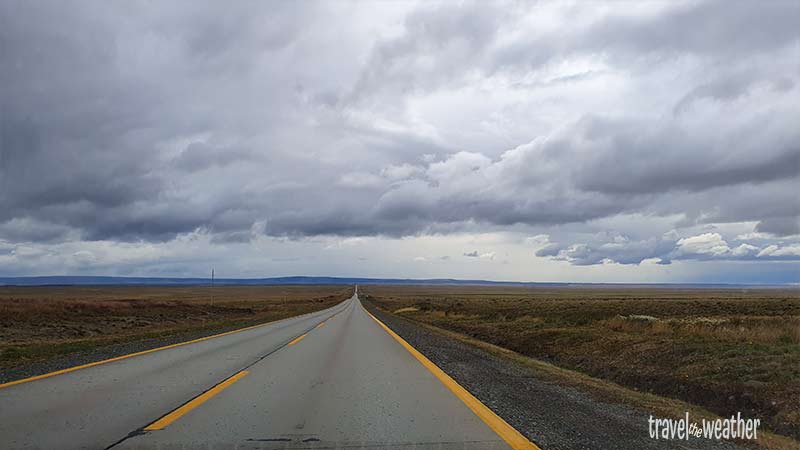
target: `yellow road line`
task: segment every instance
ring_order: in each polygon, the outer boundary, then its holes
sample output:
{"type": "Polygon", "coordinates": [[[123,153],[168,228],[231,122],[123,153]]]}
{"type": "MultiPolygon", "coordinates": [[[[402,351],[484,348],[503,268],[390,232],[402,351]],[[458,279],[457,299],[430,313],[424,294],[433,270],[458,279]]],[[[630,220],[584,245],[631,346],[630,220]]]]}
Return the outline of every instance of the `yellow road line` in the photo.
{"type": "Polygon", "coordinates": [[[204,341],[265,326],[290,319],[294,319],[318,312],[318,310],[310,313],[269,322],[246,327],[188,341],[173,344],[115,357],[103,360],[59,370],[39,375],[0,384],[0,389],[6,388],[16,385],[46,378],[104,364],[122,360],[133,357],[168,349],[204,341]]]}
{"type": "Polygon", "coordinates": [[[315,327],[315,328],[319,328],[325,325],[326,322],[322,321],[324,322],[322,322],[315,327]]]}
{"type": "Polygon", "coordinates": [[[541,450],[534,444],[471,394],[431,361],[369,312],[365,310],[383,329],[399,343],[451,391],[471,410],[509,445],[513,450],[541,450]]]}
{"type": "Polygon", "coordinates": [[[192,410],[196,408],[249,373],[248,371],[244,370],[237,373],[218,384],[211,389],[196,397],[187,403],[149,425],[144,428],[145,431],[160,430],[177,420],[192,410]]]}
{"type": "Polygon", "coordinates": [[[304,335],[299,336],[288,343],[287,346],[291,346],[297,343],[307,336],[307,334],[302,334],[304,335]]]}

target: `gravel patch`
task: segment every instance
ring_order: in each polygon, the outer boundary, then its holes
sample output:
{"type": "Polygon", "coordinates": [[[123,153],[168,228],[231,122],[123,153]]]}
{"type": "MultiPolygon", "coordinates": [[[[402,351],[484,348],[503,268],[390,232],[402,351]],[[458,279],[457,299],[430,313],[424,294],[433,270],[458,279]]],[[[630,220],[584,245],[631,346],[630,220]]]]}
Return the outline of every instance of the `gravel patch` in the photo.
{"type": "Polygon", "coordinates": [[[649,438],[648,423],[649,412],[625,405],[602,402],[575,388],[557,385],[541,379],[529,368],[420,326],[408,320],[381,310],[366,301],[361,301],[367,309],[447,373],[482,402],[542,449],[549,450],[621,449],[628,450],[655,449],[701,449],[730,450],[747,448],[729,442],[698,439],[687,441],[657,441],[649,438]]]}

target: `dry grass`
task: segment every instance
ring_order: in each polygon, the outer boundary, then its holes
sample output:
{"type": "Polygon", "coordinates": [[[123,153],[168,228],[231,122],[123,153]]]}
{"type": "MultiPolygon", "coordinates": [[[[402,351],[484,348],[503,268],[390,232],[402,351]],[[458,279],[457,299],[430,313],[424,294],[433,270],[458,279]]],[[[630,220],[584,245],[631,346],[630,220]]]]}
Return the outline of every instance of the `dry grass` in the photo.
{"type": "Polygon", "coordinates": [[[689,338],[694,337],[727,342],[759,343],[768,344],[783,343],[800,344],[800,317],[796,316],[784,317],[736,317],[727,319],[723,318],[693,317],[682,319],[667,319],[663,320],[650,316],[628,315],[630,316],[617,316],[606,321],[607,326],[612,330],[617,332],[662,335],[671,335],[677,338],[689,338]]]}
{"type": "Polygon", "coordinates": [[[767,429],[800,438],[800,291],[771,289],[757,290],[710,290],[622,288],[535,288],[436,286],[365,286],[360,290],[379,306],[391,312],[411,307],[419,310],[398,313],[415,320],[449,330],[541,360],[638,390],[683,400],[706,408],[723,416],[740,411],[745,415],[762,418],[767,429]]]}
{"type": "Polygon", "coordinates": [[[353,288],[345,286],[237,286],[201,287],[105,287],[0,287],[0,368],[108,344],[153,337],[158,337],[270,321],[327,308],[349,297],[353,288]]]}

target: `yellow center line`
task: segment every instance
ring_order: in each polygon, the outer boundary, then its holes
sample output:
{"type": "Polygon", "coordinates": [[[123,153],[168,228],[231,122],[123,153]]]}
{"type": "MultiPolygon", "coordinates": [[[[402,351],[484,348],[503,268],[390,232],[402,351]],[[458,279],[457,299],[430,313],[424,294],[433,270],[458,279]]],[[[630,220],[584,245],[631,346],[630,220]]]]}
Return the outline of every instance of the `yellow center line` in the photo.
{"type": "MultiPolygon", "coordinates": [[[[160,430],[174,422],[190,411],[196,408],[249,373],[246,369],[241,371],[226,379],[207,391],[149,425],[142,429],[146,431],[160,430]]],[[[307,336],[307,332],[291,340],[286,346],[292,346],[307,336]]],[[[323,321],[314,328],[318,328],[324,325],[327,321],[323,321]]]]}
{"type": "Polygon", "coordinates": [[[301,340],[306,337],[307,334],[304,334],[294,339],[287,344],[287,346],[291,346],[297,343],[301,340]]]}
{"type": "Polygon", "coordinates": [[[237,373],[218,384],[211,389],[196,397],[187,403],[161,418],[144,428],[145,431],[160,430],[177,420],[192,410],[196,408],[249,373],[248,371],[244,370],[237,373]]]}
{"type": "Polygon", "coordinates": [[[471,394],[431,361],[369,312],[365,310],[369,316],[378,323],[381,327],[413,356],[451,391],[474,413],[507,443],[513,450],[542,450],[534,444],[471,394]]]}
{"type": "MultiPolygon", "coordinates": [[[[314,311],[301,315],[264,323],[233,330],[213,335],[146,350],[80,365],[43,374],[4,383],[0,383],[0,389],[9,387],[20,384],[38,380],[83,369],[126,359],[151,353],[200,342],[269,325],[287,320],[299,318],[316,313],[321,311],[314,311]]],[[[340,302],[337,306],[345,302],[340,302]]]]}
{"type": "Polygon", "coordinates": [[[213,335],[178,343],[155,348],[133,353],[85,364],[72,367],[22,379],[0,384],[0,389],[15,385],[46,378],[78,370],[96,366],[122,360],[155,352],[201,342],[212,339],[261,327],[275,323],[287,319],[283,319],[278,321],[274,321],[238,329],[213,335]]]}

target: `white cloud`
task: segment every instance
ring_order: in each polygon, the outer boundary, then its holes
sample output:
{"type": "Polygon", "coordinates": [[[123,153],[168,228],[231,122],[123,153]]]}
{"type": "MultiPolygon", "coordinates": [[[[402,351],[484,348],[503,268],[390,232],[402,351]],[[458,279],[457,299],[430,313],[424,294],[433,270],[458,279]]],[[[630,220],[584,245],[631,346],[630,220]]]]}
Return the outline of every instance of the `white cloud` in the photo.
{"type": "Polygon", "coordinates": [[[779,246],[774,244],[770,245],[763,249],[758,253],[758,257],[777,257],[800,256],[800,244],[794,244],[786,246],[779,246]]]}
{"type": "Polygon", "coordinates": [[[750,256],[759,252],[759,248],[753,245],[747,244],[742,244],[732,250],[731,254],[736,257],[741,257],[750,256]]]}
{"type": "Polygon", "coordinates": [[[719,233],[705,233],[703,234],[678,240],[677,245],[677,253],[684,255],[699,255],[722,256],[732,251],[727,243],[719,233]]]}
{"type": "Polygon", "coordinates": [[[683,237],[675,229],[662,235],[661,239],[634,240],[614,233],[597,233],[586,237],[586,242],[574,244],[563,244],[556,242],[549,242],[538,249],[535,255],[569,262],[578,265],[606,264],[610,262],[625,264],[669,264],[675,260],[721,261],[736,260],[745,261],[768,260],[798,260],[800,244],[783,245],[769,244],[760,246],[749,243],[742,243],[735,247],[731,247],[723,235],[717,232],[709,232],[683,237]]]}

